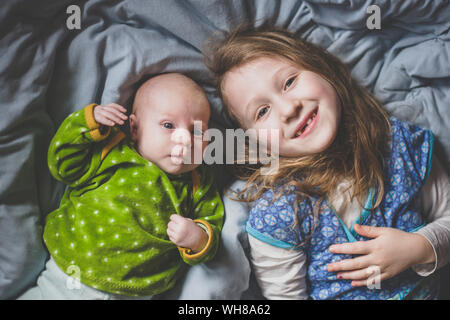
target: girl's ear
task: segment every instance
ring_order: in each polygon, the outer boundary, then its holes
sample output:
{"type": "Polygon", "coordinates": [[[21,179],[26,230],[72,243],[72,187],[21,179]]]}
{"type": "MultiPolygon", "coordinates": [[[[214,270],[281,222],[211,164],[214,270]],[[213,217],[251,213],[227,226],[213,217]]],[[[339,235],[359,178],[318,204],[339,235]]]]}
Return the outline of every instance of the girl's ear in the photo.
{"type": "Polygon", "coordinates": [[[131,114],[129,118],[130,133],[132,141],[136,142],[135,141],[137,140],[137,131],[138,127],[137,118],[135,114],[131,114]]]}

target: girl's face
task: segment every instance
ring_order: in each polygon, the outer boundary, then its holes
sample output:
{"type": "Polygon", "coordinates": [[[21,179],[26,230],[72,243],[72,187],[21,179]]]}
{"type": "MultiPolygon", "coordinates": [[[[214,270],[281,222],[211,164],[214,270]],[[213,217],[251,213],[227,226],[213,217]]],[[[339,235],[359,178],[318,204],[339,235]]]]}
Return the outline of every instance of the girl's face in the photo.
{"type": "Polygon", "coordinates": [[[245,129],[267,130],[278,129],[279,145],[279,155],[286,157],[295,157],[313,154],[321,152],[331,145],[337,133],[341,112],[341,108],[336,91],[328,82],[316,73],[302,69],[290,61],[279,58],[261,57],[233,69],[226,74],[223,81],[223,96],[232,112],[239,121],[240,125],[245,129]]]}

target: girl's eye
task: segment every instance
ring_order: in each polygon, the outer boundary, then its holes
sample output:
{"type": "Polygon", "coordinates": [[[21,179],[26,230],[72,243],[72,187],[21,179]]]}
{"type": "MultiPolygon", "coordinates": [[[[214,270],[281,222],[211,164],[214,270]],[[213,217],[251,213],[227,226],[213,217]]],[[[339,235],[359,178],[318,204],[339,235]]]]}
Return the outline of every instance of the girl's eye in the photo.
{"type": "Polygon", "coordinates": [[[259,119],[265,115],[269,110],[269,108],[270,107],[266,106],[262,108],[258,111],[257,115],[257,119],[259,119]]]}
{"type": "Polygon", "coordinates": [[[296,78],[294,75],[293,77],[289,78],[286,82],[284,86],[284,90],[287,90],[294,82],[296,78]]]}
{"type": "Polygon", "coordinates": [[[173,124],[169,122],[165,122],[164,124],[163,122],[163,127],[167,129],[172,129],[174,128],[173,124]]]}

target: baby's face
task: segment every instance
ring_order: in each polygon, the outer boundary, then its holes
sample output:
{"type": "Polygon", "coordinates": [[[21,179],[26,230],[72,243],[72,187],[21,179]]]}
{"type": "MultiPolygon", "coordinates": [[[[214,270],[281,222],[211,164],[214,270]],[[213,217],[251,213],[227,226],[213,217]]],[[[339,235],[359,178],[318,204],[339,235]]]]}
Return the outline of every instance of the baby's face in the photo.
{"type": "Polygon", "coordinates": [[[170,174],[179,174],[193,170],[201,164],[204,150],[208,143],[203,140],[203,132],[207,131],[210,112],[209,104],[203,92],[192,90],[182,85],[169,84],[152,91],[140,106],[136,113],[137,128],[134,139],[136,143],[136,148],[142,157],[157,165],[161,169],[170,174]]]}
{"type": "Polygon", "coordinates": [[[322,152],[332,143],[337,133],[341,112],[341,108],[337,94],[333,87],[324,79],[316,73],[302,69],[289,61],[268,57],[260,57],[228,72],[224,78],[223,87],[223,95],[232,111],[245,129],[268,130],[278,130],[279,155],[286,157],[295,157],[322,152]]]}

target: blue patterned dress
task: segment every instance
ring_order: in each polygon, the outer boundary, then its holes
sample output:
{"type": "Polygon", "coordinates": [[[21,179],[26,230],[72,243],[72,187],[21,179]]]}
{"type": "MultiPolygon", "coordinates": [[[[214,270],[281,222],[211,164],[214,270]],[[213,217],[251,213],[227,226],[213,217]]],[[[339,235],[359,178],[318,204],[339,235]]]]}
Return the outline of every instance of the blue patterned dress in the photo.
{"type": "MultiPolygon", "coordinates": [[[[313,197],[297,199],[293,188],[285,188],[283,195],[273,202],[274,192],[270,190],[264,193],[262,197],[255,202],[250,212],[246,228],[247,232],[257,239],[278,247],[306,251],[308,259],[307,279],[310,296],[314,299],[401,299],[414,297],[425,298],[437,298],[438,290],[434,281],[428,281],[409,269],[390,279],[382,282],[378,288],[352,287],[349,280],[337,279],[336,274],[327,270],[327,264],[354,257],[349,255],[331,253],[328,249],[331,244],[369,240],[357,234],[352,227],[348,229],[329,203],[313,197]],[[316,204],[320,210],[314,219],[313,209],[316,204]],[[297,213],[293,210],[297,205],[297,213]]],[[[363,210],[355,223],[372,226],[395,228],[412,233],[423,227],[424,221],[419,211],[417,196],[430,171],[433,142],[433,135],[431,131],[391,118],[391,129],[390,154],[386,157],[384,174],[385,188],[385,196],[380,206],[371,211],[376,194],[374,190],[370,191],[363,210]]]]}

